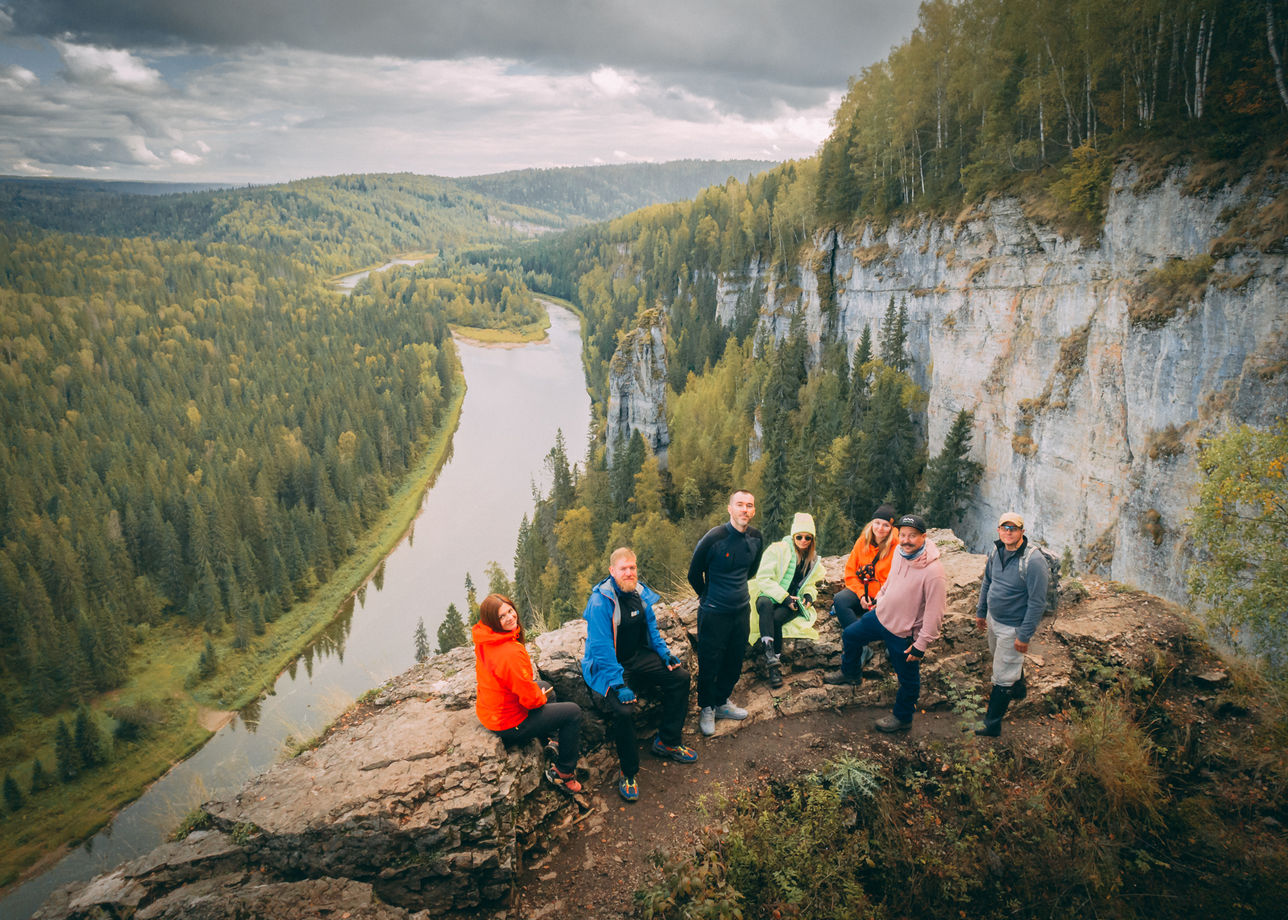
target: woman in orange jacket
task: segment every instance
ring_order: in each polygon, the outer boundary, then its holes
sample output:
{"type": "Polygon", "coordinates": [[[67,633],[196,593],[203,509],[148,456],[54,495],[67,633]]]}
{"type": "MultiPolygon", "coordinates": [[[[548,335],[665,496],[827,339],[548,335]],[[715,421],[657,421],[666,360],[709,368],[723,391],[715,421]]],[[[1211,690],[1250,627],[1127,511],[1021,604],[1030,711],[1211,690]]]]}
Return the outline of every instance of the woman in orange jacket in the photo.
{"type": "Polygon", "coordinates": [[[574,702],[555,702],[553,688],[543,688],[535,679],[532,664],[524,644],[524,635],[513,601],[501,594],[489,594],[480,604],[479,621],[471,628],[475,651],[477,685],[476,712],[483,725],[500,736],[507,746],[557,734],[558,744],[554,751],[554,763],[545,773],[545,778],[558,788],[572,794],[580,793],[582,787],[574,775],[579,756],[580,707],[574,702]]]}
{"type": "Polygon", "coordinates": [[[897,511],[890,505],[882,504],[874,513],[873,518],[863,529],[850,554],[844,570],[845,588],[834,596],[832,614],[837,617],[839,627],[843,630],[873,607],[875,597],[889,575],[897,542],[892,523],[897,511]]]}

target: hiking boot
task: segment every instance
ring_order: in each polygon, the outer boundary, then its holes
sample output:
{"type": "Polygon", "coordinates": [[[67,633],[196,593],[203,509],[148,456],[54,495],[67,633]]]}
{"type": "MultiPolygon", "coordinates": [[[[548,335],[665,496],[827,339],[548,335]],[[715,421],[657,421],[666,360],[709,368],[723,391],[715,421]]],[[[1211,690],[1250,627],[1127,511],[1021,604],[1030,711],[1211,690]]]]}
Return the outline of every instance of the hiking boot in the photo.
{"type": "Polygon", "coordinates": [[[581,784],[576,778],[574,773],[562,773],[556,766],[550,766],[544,773],[545,779],[561,791],[571,795],[579,794],[583,788],[581,784]]]}
{"type": "Polygon", "coordinates": [[[682,744],[671,746],[664,744],[658,734],[654,739],[650,749],[652,754],[659,757],[668,758],[680,763],[693,763],[697,758],[696,752],[691,748],[682,744]]]}
{"type": "Polygon", "coordinates": [[[639,789],[636,777],[628,777],[623,774],[619,774],[618,787],[618,791],[621,798],[628,803],[633,803],[637,801],[639,797],[639,789]]]}
{"type": "Polygon", "coordinates": [[[701,707],[699,718],[699,729],[704,736],[712,736],[715,732],[715,720],[714,707],[701,707]]]}
{"type": "Polygon", "coordinates": [[[875,728],[884,733],[893,733],[906,731],[910,730],[912,723],[911,719],[905,722],[892,715],[881,718],[875,722],[875,728]]]}
{"type": "Polygon", "coordinates": [[[742,721],[748,717],[748,711],[728,701],[727,701],[714,709],[714,718],[717,719],[742,721]]]}
{"type": "Polygon", "coordinates": [[[767,680],[771,689],[778,689],[784,684],[783,676],[780,668],[778,664],[769,664],[767,667],[767,680]]]}
{"type": "Polygon", "coordinates": [[[848,685],[857,686],[861,684],[862,680],[862,675],[851,675],[839,669],[835,671],[826,672],[823,676],[824,683],[834,685],[848,685]]]}
{"type": "Polygon", "coordinates": [[[547,740],[543,747],[543,755],[546,760],[552,763],[557,762],[559,754],[559,746],[557,740],[547,740]]]}

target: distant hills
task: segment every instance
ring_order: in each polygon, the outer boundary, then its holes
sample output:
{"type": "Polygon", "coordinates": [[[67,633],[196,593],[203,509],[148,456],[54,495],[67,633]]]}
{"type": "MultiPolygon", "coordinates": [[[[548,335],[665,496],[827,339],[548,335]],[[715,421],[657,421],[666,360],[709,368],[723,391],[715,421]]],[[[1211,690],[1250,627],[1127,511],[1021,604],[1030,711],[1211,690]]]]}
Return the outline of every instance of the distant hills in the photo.
{"type": "Polygon", "coordinates": [[[777,165],[772,161],[750,160],[705,160],[687,159],[658,164],[644,163],[549,169],[527,169],[459,179],[455,181],[482,194],[514,204],[549,211],[571,218],[593,221],[607,220],[653,204],[693,199],[702,189],[715,185],[722,185],[731,177],[742,182],[777,165]]]}
{"type": "Polygon", "coordinates": [[[306,231],[292,253],[338,270],[351,267],[352,240],[341,241],[357,216],[365,237],[388,250],[361,254],[382,257],[394,250],[487,242],[608,219],[657,203],[690,199],[708,185],[722,185],[731,177],[741,180],[775,166],[772,162],[748,160],[686,160],[666,163],[523,170],[457,179],[407,174],[366,174],[304,179],[277,185],[241,187],[186,183],[111,182],[57,178],[0,177],[0,221],[62,232],[104,236],[146,236],[245,243],[241,229],[247,218],[257,226],[253,242],[262,244],[263,224],[290,222],[306,231]]]}

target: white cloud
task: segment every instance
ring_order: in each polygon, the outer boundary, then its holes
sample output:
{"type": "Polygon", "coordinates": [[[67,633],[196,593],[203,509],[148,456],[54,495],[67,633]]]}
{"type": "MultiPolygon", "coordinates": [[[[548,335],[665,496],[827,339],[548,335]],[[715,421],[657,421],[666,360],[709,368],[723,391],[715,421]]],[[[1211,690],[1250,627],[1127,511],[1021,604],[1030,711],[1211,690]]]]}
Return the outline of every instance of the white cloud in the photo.
{"type": "Polygon", "coordinates": [[[163,162],[160,157],[156,156],[148,147],[144,138],[140,136],[135,135],[120,138],[121,144],[137,163],[147,165],[159,164],[163,162]]]}
{"type": "Polygon", "coordinates": [[[12,172],[23,175],[38,176],[52,176],[52,171],[32,163],[28,160],[21,160],[10,164],[9,168],[12,172]]]}
{"type": "Polygon", "coordinates": [[[160,73],[127,51],[75,44],[56,39],[53,43],[63,61],[68,78],[72,82],[110,85],[135,90],[150,91],[162,87],[163,83],[160,73]]]}
{"type": "Polygon", "coordinates": [[[30,70],[17,64],[0,69],[0,84],[10,89],[17,90],[30,86],[39,82],[38,77],[30,70]]]}
{"type": "Polygon", "coordinates": [[[191,154],[179,148],[174,148],[170,154],[170,159],[176,163],[187,166],[196,165],[202,162],[202,157],[191,154]]]}
{"type": "Polygon", "coordinates": [[[592,84],[604,95],[610,98],[638,94],[640,90],[638,84],[617,70],[611,67],[601,67],[593,72],[590,77],[592,84]]]}

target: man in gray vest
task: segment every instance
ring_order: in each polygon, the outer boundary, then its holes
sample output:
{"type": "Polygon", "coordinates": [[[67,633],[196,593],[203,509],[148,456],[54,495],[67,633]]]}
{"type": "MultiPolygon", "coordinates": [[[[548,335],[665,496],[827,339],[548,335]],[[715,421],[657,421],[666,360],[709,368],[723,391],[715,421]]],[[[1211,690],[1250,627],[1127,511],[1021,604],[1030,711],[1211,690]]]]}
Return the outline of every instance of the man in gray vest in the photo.
{"type": "Polygon", "coordinates": [[[974,732],[979,736],[996,737],[1000,735],[1002,720],[1011,701],[1023,699],[1027,692],[1023,671],[1024,656],[1046,606],[1049,574],[1045,557],[1024,535],[1024,520],[1017,512],[1007,512],[999,518],[998,529],[999,538],[988,553],[976,615],[976,626],[986,633],[992,661],[992,685],[983,727],[974,732]]]}

